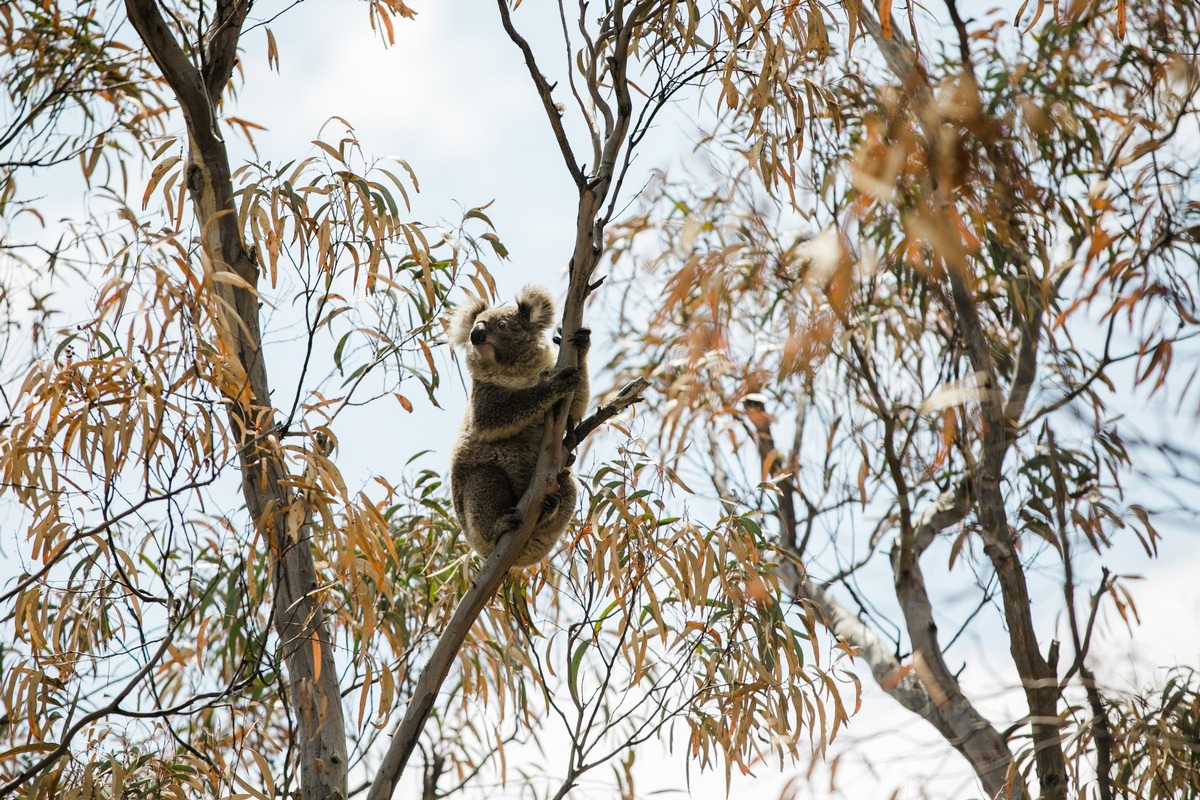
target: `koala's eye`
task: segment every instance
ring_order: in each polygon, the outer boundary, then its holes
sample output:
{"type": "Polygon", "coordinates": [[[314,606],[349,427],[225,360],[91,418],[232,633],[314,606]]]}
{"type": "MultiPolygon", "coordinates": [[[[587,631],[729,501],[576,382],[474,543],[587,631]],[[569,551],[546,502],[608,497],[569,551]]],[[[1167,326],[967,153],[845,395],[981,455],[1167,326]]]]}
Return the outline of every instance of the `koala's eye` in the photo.
{"type": "Polygon", "coordinates": [[[500,330],[507,330],[508,326],[506,321],[501,320],[497,322],[497,328],[500,330]]]}

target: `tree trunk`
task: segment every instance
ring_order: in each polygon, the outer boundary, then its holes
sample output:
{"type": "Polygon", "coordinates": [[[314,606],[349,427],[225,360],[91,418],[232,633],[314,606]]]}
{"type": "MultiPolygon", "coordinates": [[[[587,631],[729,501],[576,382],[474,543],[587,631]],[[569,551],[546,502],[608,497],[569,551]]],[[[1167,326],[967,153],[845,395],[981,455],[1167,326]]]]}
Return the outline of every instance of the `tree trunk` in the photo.
{"type": "Polygon", "coordinates": [[[232,430],[237,440],[244,498],[254,526],[270,550],[275,595],[273,620],[288,673],[289,697],[296,718],[301,797],[305,800],[334,800],[347,797],[347,750],[342,706],[328,625],[316,595],[318,584],[311,548],[311,516],[302,499],[289,488],[291,477],[274,429],[276,425],[260,338],[258,268],[245,246],[239,226],[228,159],[216,114],[216,102],[231,76],[241,26],[250,3],[219,0],[211,29],[204,42],[204,70],[195,67],[181,48],[154,0],[125,0],[127,14],[177,98],[186,121],[190,152],[185,176],[202,236],[205,288],[212,292],[220,362],[215,382],[227,399],[232,430]]]}

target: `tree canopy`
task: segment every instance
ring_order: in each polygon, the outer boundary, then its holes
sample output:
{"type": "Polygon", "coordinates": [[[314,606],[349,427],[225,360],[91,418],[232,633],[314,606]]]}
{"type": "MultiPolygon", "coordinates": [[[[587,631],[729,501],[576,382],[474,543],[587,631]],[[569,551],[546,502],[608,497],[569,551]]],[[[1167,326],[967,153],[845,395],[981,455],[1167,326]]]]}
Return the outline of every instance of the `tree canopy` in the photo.
{"type": "MultiPolygon", "coordinates": [[[[493,35],[513,51],[552,146],[538,181],[565,186],[576,200],[571,245],[543,275],[521,266],[521,280],[565,279],[559,365],[575,364],[571,333],[590,324],[604,362],[594,414],[572,428],[562,407],[550,413],[537,476],[517,509],[526,523],[483,561],[465,548],[449,505],[443,453],[395,453],[359,486],[339,460],[349,417],[364,408],[380,426],[419,427],[460,388],[444,337],[451,309],[471,297],[495,298],[509,248],[485,198],[521,195],[529,187],[487,186],[457,220],[420,220],[415,196],[440,190],[403,155],[405,126],[430,124],[438,109],[396,109],[397,142],[361,140],[334,97],[311,97],[332,119],[302,152],[259,154],[255,137],[286,120],[259,119],[237,96],[301,42],[276,39],[273,27],[309,5],[238,0],[17,0],[0,8],[0,316],[3,332],[0,498],[12,535],[0,541],[10,564],[0,575],[0,793],[29,797],[393,797],[402,775],[419,773],[423,797],[507,793],[562,799],[594,779],[635,798],[636,755],[665,742],[690,780],[799,768],[785,792],[817,794],[803,776],[858,713],[867,681],[937,733],[975,777],[970,791],[987,798],[1200,797],[1200,682],[1187,662],[1133,690],[1097,642],[1101,626],[1139,623],[1130,553],[1190,552],[1200,451],[1195,448],[1200,264],[1199,10],[1188,0],[1091,2],[987,11],[958,5],[693,3],[617,0],[574,6],[496,2],[493,35]],[[549,563],[510,572],[554,474],[573,461],[585,491],[577,521],[549,563]],[[265,64],[247,58],[250,34],[265,37],[265,64]]],[[[352,6],[385,46],[423,18],[399,0],[352,6]]]]}

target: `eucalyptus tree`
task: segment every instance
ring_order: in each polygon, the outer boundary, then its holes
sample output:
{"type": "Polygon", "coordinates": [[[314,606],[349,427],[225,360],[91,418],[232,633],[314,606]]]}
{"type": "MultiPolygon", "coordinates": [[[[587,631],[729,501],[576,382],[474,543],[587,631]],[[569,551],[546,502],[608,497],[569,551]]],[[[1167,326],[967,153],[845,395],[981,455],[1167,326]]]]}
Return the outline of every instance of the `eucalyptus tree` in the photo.
{"type": "MultiPolygon", "coordinates": [[[[380,143],[359,141],[348,123],[333,124],[304,152],[264,161],[230,145],[268,123],[237,102],[236,90],[279,63],[275,13],[303,14],[300,3],[266,9],[247,0],[94,0],[78,3],[19,0],[0,8],[4,125],[0,135],[0,213],[9,292],[47,280],[59,297],[88,297],[82,320],[69,326],[11,308],[9,335],[24,340],[26,360],[8,361],[0,471],[6,508],[19,525],[18,574],[7,577],[0,595],[4,717],[0,720],[0,792],[47,798],[209,796],[389,797],[414,752],[422,751],[425,792],[430,798],[503,779],[508,746],[566,741],[567,759],[524,779],[562,797],[586,774],[609,764],[627,788],[633,749],[681,725],[690,755],[706,767],[746,770],[765,753],[790,758],[844,722],[843,685],[813,658],[812,616],[793,613],[779,587],[776,564],[787,555],[760,540],[750,517],[701,523],[666,514],[661,498],[679,479],[631,439],[591,474],[588,504],[569,548],[551,565],[510,574],[523,531],[481,565],[465,551],[449,513],[441,475],[418,467],[380,473],[368,488],[350,488],[337,465],[339,427],[349,408],[371,403],[398,426],[442,393],[438,356],[448,310],[463,293],[494,295],[488,264],[506,253],[483,208],[471,208],[456,225],[423,224],[408,210],[417,177],[404,160],[370,156],[380,143]],[[57,185],[87,192],[87,212],[66,220],[48,213],[57,185]],[[246,60],[246,36],[261,29],[267,40],[265,65],[246,60]]],[[[562,340],[583,323],[584,301],[600,284],[606,229],[629,200],[629,167],[679,92],[720,93],[725,106],[754,116],[777,93],[797,99],[786,75],[756,69],[754,59],[800,33],[818,41],[826,23],[805,9],[620,0],[560,9],[563,41],[542,54],[522,32],[523,15],[500,0],[495,33],[518,49],[556,145],[555,169],[579,197],[574,247],[561,257],[569,275],[562,340]]],[[[644,387],[637,382],[569,432],[561,409],[549,416],[539,476],[553,476],[583,438],[635,402],[644,387]]],[[[387,42],[414,12],[399,0],[368,0],[365,18],[387,42]]],[[[519,508],[538,509],[548,484],[538,477],[519,508]]]]}
{"type": "Polygon", "coordinates": [[[690,175],[665,171],[609,245],[625,265],[626,292],[618,295],[617,378],[647,377],[656,447],[679,456],[683,479],[721,503],[731,517],[760,512],[764,538],[805,565],[780,571],[787,589],[902,707],[926,720],[969,764],[987,797],[1194,797],[1197,792],[1194,671],[1179,670],[1144,696],[1132,696],[1094,641],[1098,618],[1137,620],[1124,561],[1131,548],[1157,553],[1163,521],[1194,527],[1198,508],[1192,496],[1200,455],[1185,437],[1147,438],[1136,408],[1146,403],[1194,428],[1200,200],[1196,179],[1199,14],[1193,3],[1078,3],[1019,11],[1016,20],[949,1],[896,19],[853,4],[833,57],[794,43],[762,61],[811,97],[802,157],[780,153],[801,132],[769,121],[789,111],[784,97],[751,119],[734,109],[704,134],[690,175]],[[961,641],[1005,637],[1014,714],[1000,718],[978,686],[987,670],[961,641]],[[1049,573],[1059,589],[1030,588],[1049,573]]]}

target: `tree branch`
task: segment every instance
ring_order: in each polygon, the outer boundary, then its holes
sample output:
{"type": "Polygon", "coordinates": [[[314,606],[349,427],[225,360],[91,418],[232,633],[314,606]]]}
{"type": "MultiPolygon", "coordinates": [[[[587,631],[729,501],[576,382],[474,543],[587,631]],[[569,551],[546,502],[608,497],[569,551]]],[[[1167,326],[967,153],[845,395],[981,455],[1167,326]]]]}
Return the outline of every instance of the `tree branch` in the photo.
{"type": "MultiPolygon", "coordinates": [[[[546,493],[547,481],[561,469],[563,454],[571,451],[588,435],[621,410],[639,401],[641,393],[649,384],[642,378],[627,385],[617,397],[582,422],[572,433],[569,443],[564,441],[562,447],[553,447],[555,426],[547,424],[539,463],[533,482],[517,508],[524,521],[519,530],[502,537],[477,574],[439,639],[415,686],[409,705],[380,766],[367,800],[386,800],[391,797],[411,755],[415,750],[426,720],[431,712],[439,690],[472,626],[503,581],[532,532],[538,516],[528,510],[539,506],[546,493]],[[547,458],[557,454],[559,459],[547,458]]],[[[561,419],[555,414],[556,423],[565,424],[565,408],[561,419]]]]}
{"type": "MultiPolygon", "coordinates": [[[[1112,735],[1104,705],[1094,675],[1085,664],[1089,642],[1081,636],[1075,606],[1075,587],[1073,559],[1066,510],[1068,500],[1066,484],[1058,458],[1058,452],[1053,431],[1047,427],[1049,461],[1054,489],[1054,507],[1064,570],[1063,590],[1068,622],[1074,653],[1074,663],[1064,677],[1064,682],[1078,669],[1093,716],[1091,725],[1096,751],[1096,778],[1101,800],[1113,800],[1111,771],[1112,765],[1112,735]]],[[[1108,572],[1106,567],[1102,576],[1101,593],[1107,584],[1108,572]]],[[[1092,612],[1093,616],[1098,605],[1093,597],[1092,612]]]]}
{"type": "MultiPolygon", "coordinates": [[[[564,0],[557,0],[564,45],[566,49],[567,83],[577,106],[588,128],[593,155],[592,163],[599,163],[601,136],[594,113],[588,107],[578,89],[569,28],[567,22],[564,0]]],[[[594,45],[588,35],[581,16],[579,23],[580,31],[589,54],[589,64],[595,49],[594,45]]],[[[598,90],[592,81],[588,79],[587,86],[593,98],[598,90]]]]}
{"type": "Polygon", "coordinates": [[[252,4],[252,0],[218,0],[213,21],[205,38],[205,62],[202,69],[204,82],[208,95],[213,101],[215,110],[216,100],[220,98],[231,77],[237,58],[238,44],[243,24],[252,4]]]}
{"type": "MultiPolygon", "coordinates": [[[[961,272],[953,266],[948,270],[955,316],[967,346],[968,357],[977,375],[982,374],[986,384],[980,398],[980,411],[983,421],[982,443],[975,483],[976,508],[985,553],[993,565],[1000,585],[1012,656],[1024,689],[1029,709],[1041,795],[1046,800],[1065,800],[1067,788],[1066,765],[1059,736],[1057,680],[1049,663],[1041,654],[1032,619],[1032,610],[1026,578],[1009,526],[1000,483],[1003,465],[1010,441],[1010,428],[1002,405],[993,355],[987,343],[975,299],[969,294],[961,272]]],[[[1024,366],[1029,370],[1028,381],[1032,382],[1034,362],[1026,360],[1024,366]]],[[[1024,408],[1024,397],[1009,398],[1013,405],[1024,408]]]]}
{"type": "Polygon", "coordinates": [[[643,400],[643,394],[650,384],[647,379],[639,377],[622,388],[614,399],[580,422],[573,430],[568,433],[564,442],[564,448],[572,453],[580,443],[602,425],[625,409],[643,400]]]}
{"type": "Polygon", "coordinates": [[[582,189],[585,183],[585,179],[578,162],[573,152],[562,121],[562,116],[552,96],[552,92],[555,87],[549,83],[537,65],[533,51],[527,40],[518,32],[513,24],[506,0],[497,0],[499,10],[503,27],[509,37],[520,49],[542,104],[567,168],[576,186],[582,189]]]}
{"type": "MultiPolygon", "coordinates": [[[[517,530],[501,537],[454,613],[417,682],[412,699],[379,768],[367,800],[389,800],[407,764],[442,685],[469,630],[515,562],[530,537],[549,487],[555,483],[570,450],[564,445],[570,398],[564,399],[547,413],[538,463],[531,483],[515,510],[523,521],[517,530]]],[[[556,367],[578,366],[578,350],[571,342],[582,325],[584,303],[599,283],[591,281],[602,250],[605,220],[599,214],[611,185],[612,164],[603,160],[590,181],[585,179],[577,163],[551,95],[552,88],[538,68],[531,47],[513,26],[506,0],[496,0],[505,32],[521,51],[571,176],[579,190],[576,236],[568,271],[569,283],[562,316],[561,340],[556,367]]],[[[618,114],[602,152],[619,150],[628,130],[631,104],[619,102],[622,91],[628,100],[628,89],[623,80],[627,50],[615,50],[610,57],[609,70],[622,77],[622,83],[614,88],[618,95],[618,114]]],[[[616,34],[628,44],[628,35],[618,21],[616,34]]],[[[632,393],[620,399],[623,408],[636,400],[632,393]]],[[[574,433],[575,444],[581,439],[578,428],[574,433]]],[[[596,428],[604,419],[596,419],[596,428]]]]}
{"type": "Polygon", "coordinates": [[[800,555],[796,550],[796,538],[797,524],[795,502],[795,476],[783,466],[794,459],[794,453],[790,456],[777,450],[771,428],[770,419],[762,402],[758,400],[746,400],[744,404],[754,435],[757,451],[765,472],[775,481],[780,493],[776,505],[776,512],[781,530],[782,543],[785,548],[800,555]]]}
{"type": "MultiPolygon", "coordinates": [[[[1067,785],[1066,764],[1059,735],[1057,682],[1051,666],[1039,651],[1026,579],[1009,529],[1000,484],[1002,466],[1010,440],[992,352],[985,337],[976,302],[965,280],[968,263],[948,264],[953,311],[972,366],[984,385],[980,405],[983,427],[980,462],[974,478],[974,493],[984,550],[997,574],[1008,626],[1011,653],[1027,697],[1041,797],[1047,800],[1065,800],[1067,785]]],[[[931,100],[933,92],[910,47],[895,30],[892,37],[884,37],[879,23],[865,7],[862,21],[894,73],[909,87],[915,111],[931,152],[940,152],[941,124],[931,100]]],[[[1011,197],[1007,207],[1013,209],[1010,165],[996,164],[998,190],[1011,197]]],[[[949,205],[948,187],[938,186],[934,203],[949,205]]],[[[1033,347],[1036,333],[1026,322],[1024,347],[1033,347]]],[[[1024,408],[1025,396],[1010,397],[1012,405],[1024,408]]],[[[1034,361],[1025,360],[1028,381],[1032,381],[1034,361]]],[[[1028,258],[1020,253],[1027,268],[1028,258]]]]}
{"type": "Polygon", "coordinates": [[[922,551],[915,548],[911,560],[902,568],[905,555],[898,536],[890,557],[895,579],[896,592],[913,650],[913,670],[933,701],[920,713],[938,729],[950,744],[968,760],[990,798],[1012,798],[1026,796],[1019,782],[1009,785],[1008,776],[1014,760],[1004,737],[983,717],[965,695],[957,678],[947,666],[919,560],[922,551]]]}

